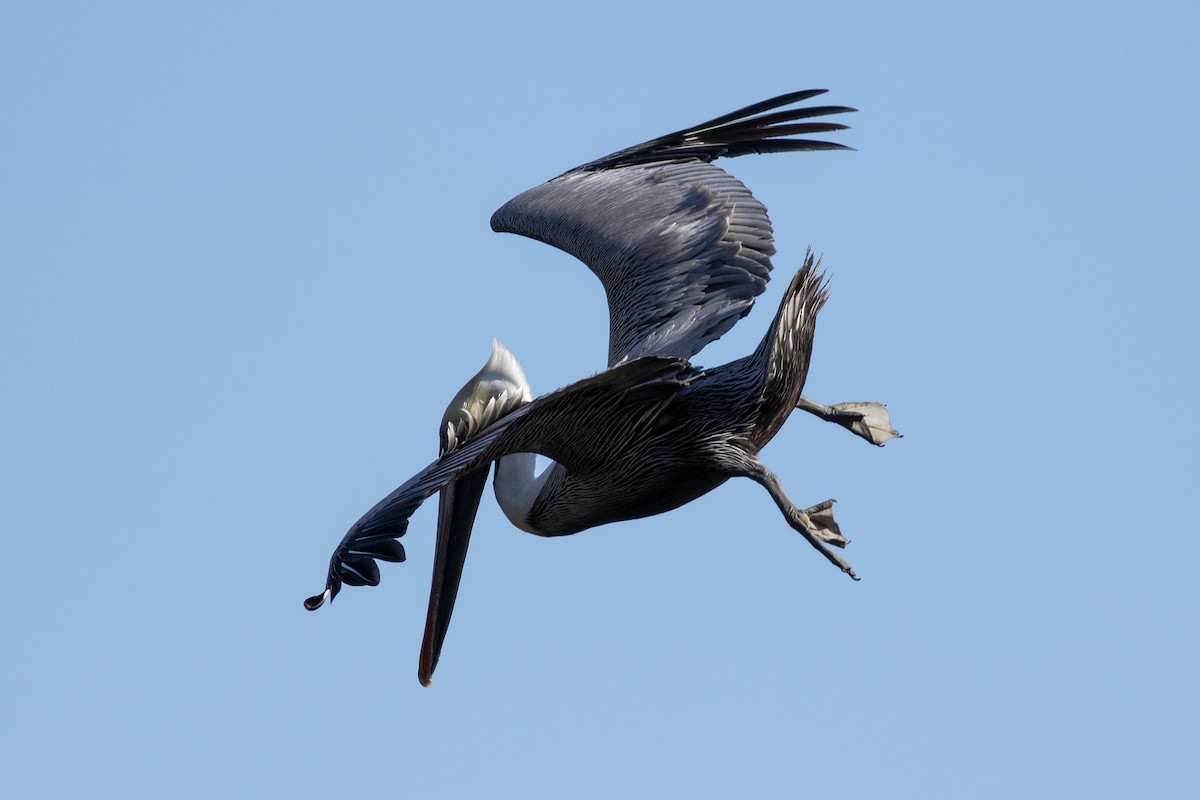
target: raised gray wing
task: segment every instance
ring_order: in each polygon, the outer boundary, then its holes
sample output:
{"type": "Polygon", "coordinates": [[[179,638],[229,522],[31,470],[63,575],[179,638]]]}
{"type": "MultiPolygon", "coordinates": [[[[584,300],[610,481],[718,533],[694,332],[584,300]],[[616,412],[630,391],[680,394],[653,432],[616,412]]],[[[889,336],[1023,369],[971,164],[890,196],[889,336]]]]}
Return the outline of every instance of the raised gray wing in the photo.
{"type": "Polygon", "coordinates": [[[376,560],[403,561],[404,549],[397,539],[406,533],[408,520],[424,500],[452,481],[509,453],[532,452],[547,456],[569,469],[588,470],[604,458],[602,450],[588,444],[600,441],[619,441],[642,434],[642,430],[686,383],[686,363],[678,359],[644,358],[606,371],[536,399],[504,416],[439,458],[379,502],[351,527],[331,558],[325,591],[304,601],[310,611],[336,596],[342,585],[378,585],[380,575],[376,560]]]}
{"type": "Polygon", "coordinates": [[[774,248],[771,224],[765,209],[738,180],[708,162],[720,157],[794,150],[849,149],[829,142],[785,137],[846,129],[845,124],[795,121],[854,110],[843,106],[821,106],[762,113],[813,97],[824,90],[811,90],[776,97],[690,128],[631,147],[579,167],[515,197],[492,215],[493,230],[520,234],[548,243],[579,258],[600,278],[607,295],[610,319],[609,366],[650,355],[687,359],[726,332],[750,310],[769,279],[774,248]]]}

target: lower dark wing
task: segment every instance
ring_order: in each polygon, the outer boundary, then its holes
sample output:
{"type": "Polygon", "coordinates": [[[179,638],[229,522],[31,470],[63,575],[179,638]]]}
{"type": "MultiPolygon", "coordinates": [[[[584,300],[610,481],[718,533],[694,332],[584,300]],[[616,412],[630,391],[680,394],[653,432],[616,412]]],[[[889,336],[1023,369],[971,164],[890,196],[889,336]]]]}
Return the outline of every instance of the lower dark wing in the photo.
{"type": "Polygon", "coordinates": [[[409,518],[425,500],[448,484],[510,453],[531,452],[548,456],[567,468],[588,469],[605,460],[605,445],[635,434],[640,426],[651,424],[675,393],[686,384],[687,363],[681,359],[644,358],[608,370],[537,399],[501,418],[422,470],[374,506],[350,528],[330,560],[325,591],[306,600],[305,607],[313,611],[338,594],[342,585],[377,585],[380,577],[376,560],[403,561],[404,549],[397,539],[405,534],[409,518]]]}

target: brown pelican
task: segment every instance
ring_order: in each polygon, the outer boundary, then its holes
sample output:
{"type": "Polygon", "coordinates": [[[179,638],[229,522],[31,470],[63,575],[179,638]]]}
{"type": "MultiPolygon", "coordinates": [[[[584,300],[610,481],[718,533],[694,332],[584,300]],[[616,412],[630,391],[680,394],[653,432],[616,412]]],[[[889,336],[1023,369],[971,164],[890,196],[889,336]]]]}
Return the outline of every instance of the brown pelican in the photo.
{"type": "Polygon", "coordinates": [[[502,510],[517,528],[542,536],[568,535],[606,523],[655,515],[682,506],[736,476],[747,477],[764,486],[792,527],[838,568],[857,580],[850,565],[828,547],[847,544],[832,516],[832,499],[801,510],[787,497],[777,476],[756,458],[797,406],[843,426],[876,445],[894,436],[885,407],[876,403],[817,404],[803,397],[816,319],[828,293],[811,250],[793,279],[762,342],[752,354],[711,370],[692,365],[688,360],[747,314],[767,283],[775,250],[767,211],[740,182],[710,162],[718,158],[779,151],[849,149],[839,144],[797,137],[846,129],[844,124],[806,120],[855,110],[841,106],[790,107],[824,92],[813,89],[780,96],[586,163],[511,199],[492,216],[492,229],[542,240],[579,258],[602,280],[611,317],[607,370],[534,400],[519,362],[497,342],[486,365],[454,398],[442,419],[440,457],[374,506],[351,527],[331,559],[325,591],[304,603],[312,611],[337,595],[342,585],[376,585],[380,580],[376,560],[404,561],[401,537],[413,512],[429,495],[440,492],[435,564],[418,678],[428,686],[450,621],[475,515],[492,461],[496,463],[494,490],[502,510]],[[535,476],[536,453],[553,461],[535,476]]]}

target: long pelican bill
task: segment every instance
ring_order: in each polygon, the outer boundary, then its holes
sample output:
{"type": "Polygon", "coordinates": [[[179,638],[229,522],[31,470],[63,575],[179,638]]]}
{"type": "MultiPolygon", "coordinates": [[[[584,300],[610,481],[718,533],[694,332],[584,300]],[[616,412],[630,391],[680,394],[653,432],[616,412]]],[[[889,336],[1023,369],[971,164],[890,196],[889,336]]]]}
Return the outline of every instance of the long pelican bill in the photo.
{"type": "Polygon", "coordinates": [[[432,583],[425,630],[420,652],[418,676],[422,685],[429,687],[437,664],[452,614],[461,578],[473,525],[489,473],[489,466],[485,466],[466,474],[443,488],[439,496],[439,510],[432,583]]]}

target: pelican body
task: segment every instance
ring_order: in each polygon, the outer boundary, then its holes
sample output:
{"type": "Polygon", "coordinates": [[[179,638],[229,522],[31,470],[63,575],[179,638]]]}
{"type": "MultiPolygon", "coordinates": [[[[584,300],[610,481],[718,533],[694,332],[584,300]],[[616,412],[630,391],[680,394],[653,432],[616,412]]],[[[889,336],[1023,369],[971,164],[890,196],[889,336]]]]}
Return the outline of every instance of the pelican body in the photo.
{"type": "MultiPolygon", "coordinates": [[[[709,371],[683,367],[675,374],[669,406],[642,420],[640,404],[628,403],[611,438],[595,443],[605,458],[571,470],[556,462],[546,469],[527,508],[503,495],[508,469],[523,471],[511,479],[514,484],[533,486],[532,459],[502,458],[498,462],[496,484],[502,507],[516,526],[542,536],[568,535],[606,523],[651,516],[680,507],[752,468],[757,453],[776,433],[800,399],[809,359],[808,350],[777,347],[770,334],[754,354],[709,371]]],[[[810,257],[791,286],[788,301],[780,312],[790,324],[807,329],[800,339],[811,340],[811,325],[825,297],[810,257]]]]}
{"type": "Polygon", "coordinates": [[[710,162],[718,158],[780,151],[849,149],[844,146],[801,136],[846,129],[838,123],[797,121],[854,111],[844,106],[789,107],[823,93],[821,89],[780,96],[584,164],[513,198],[492,216],[492,229],[529,236],[575,255],[599,277],[607,293],[610,319],[608,369],[534,400],[521,364],[497,342],[485,367],[463,386],[442,416],[440,457],[374,506],[352,526],[331,558],[325,590],[304,603],[311,611],[336,596],[342,585],[377,585],[380,577],[377,560],[404,561],[401,538],[415,509],[434,492],[440,494],[433,580],[418,675],[429,686],[449,624],[476,512],[491,464],[496,463],[495,494],[508,519],[519,529],[541,536],[569,535],[606,523],[651,516],[680,507],[735,477],[748,477],[766,488],[789,524],[844,573],[858,579],[848,563],[828,547],[847,544],[832,516],[832,499],[801,510],[787,497],[778,478],[757,457],[796,407],[837,423],[877,446],[895,436],[886,409],[878,403],[817,404],[803,396],[817,316],[829,293],[811,250],[791,281],[769,329],[754,353],[710,370],[692,364],[691,358],[748,313],[769,279],[774,245],[767,211],[740,182],[710,162]],[[535,476],[537,454],[553,459],[549,467],[535,476]]]}

